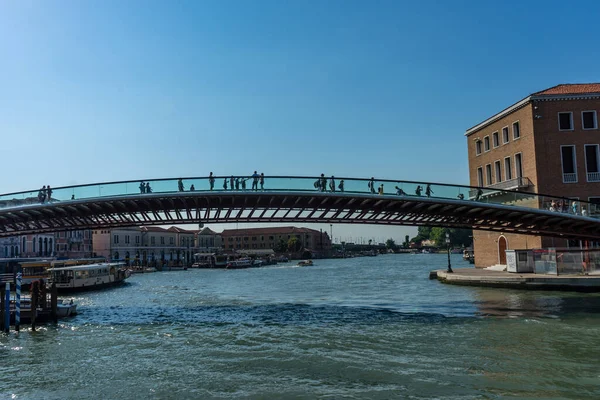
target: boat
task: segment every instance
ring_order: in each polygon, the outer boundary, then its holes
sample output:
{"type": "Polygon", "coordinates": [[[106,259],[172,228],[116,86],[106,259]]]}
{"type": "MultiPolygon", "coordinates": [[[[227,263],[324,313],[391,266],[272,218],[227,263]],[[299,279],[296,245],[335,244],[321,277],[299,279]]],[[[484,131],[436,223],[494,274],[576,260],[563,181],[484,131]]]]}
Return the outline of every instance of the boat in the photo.
{"type": "Polygon", "coordinates": [[[313,264],[312,260],[302,260],[297,263],[297,266],[313,266],[313,264]]]}
{"type": "Polygon", "coordinates": [[[229,269],[234,269],[249,268],[253,266],[253,263],[251,259],[247,258],[241,258],[243,259],[233,260],[228,262],[226,268],[229,269]]]}
{"type": "Polygon", "coordinates": [[[72,298],[70,301],[66,301],[66,300],[61,303],[57,304],[57,317],[60,318],[76,315],[76,309],[77,305],[73,303],[73,302],[72,298]]]}
{"type": "Polygon", "coordinates": [[[275,260],[277,261],[275,262],[280,263],[284,263],[289,262],[289,259],[288,258],[284,256],[281,256],[275,260]]]}
{"type": "Polygon", "coordinates": [[[55,282],[58,292],[69,292],[91,290],[96,290],[124,283],[126,279],[130,277],[131,271],[126,269],[124,263],[99,263],[95,264],[74,266],[58,268],[50,268],[48,284],[51,285],[55,282]]]}

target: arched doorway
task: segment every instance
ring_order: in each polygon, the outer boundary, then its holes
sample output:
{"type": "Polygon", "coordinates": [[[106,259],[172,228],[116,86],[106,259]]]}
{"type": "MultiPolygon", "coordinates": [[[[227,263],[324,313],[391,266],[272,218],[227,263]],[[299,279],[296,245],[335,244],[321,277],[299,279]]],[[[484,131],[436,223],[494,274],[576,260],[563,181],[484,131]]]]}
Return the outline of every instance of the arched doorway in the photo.
{"type": "Polygon", "coordinates": [[[498,242],[499,264],[504,265],[506,265],[506,256],[507,242],[505,237],[504,236],[500,236],[498,240],[498,242]]]}

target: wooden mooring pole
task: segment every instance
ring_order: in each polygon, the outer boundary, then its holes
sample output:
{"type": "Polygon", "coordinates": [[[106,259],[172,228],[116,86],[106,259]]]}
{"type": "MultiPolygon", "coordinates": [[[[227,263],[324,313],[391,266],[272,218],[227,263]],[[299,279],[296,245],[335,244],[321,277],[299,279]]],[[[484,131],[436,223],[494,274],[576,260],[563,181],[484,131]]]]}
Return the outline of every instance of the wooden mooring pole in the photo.
{"type": "Polygon", "coordinates": [[[4,329],[6,333],[9,333],[10,321],[10,283],[6,281],[5,288],[5,303],[4,308],[5,312],[4,319],[4,329]]]}
{"type": "Polygon", "coordinates": [[[31,286],[31,313],[30,311],[31,323],[32,331],[35,331],[35,323],[37,311],[37,307],[39,292],[39,283],[36,281],[34,281],[31,286]]]}
{"type": "Polygon", "coordinates": [[[57,289],[56,284],[57,283],[53,282],[51,288],[51,315],[52,319],[55,324],[58,322],[57,309],[57,289]]]}
{"type": "Polygon", "coordinates": [[[4,317],[5,309],[5,287],[2,285],[0,285],[0,332],[4,332],[4,327],[5,321],[4,317]]]}

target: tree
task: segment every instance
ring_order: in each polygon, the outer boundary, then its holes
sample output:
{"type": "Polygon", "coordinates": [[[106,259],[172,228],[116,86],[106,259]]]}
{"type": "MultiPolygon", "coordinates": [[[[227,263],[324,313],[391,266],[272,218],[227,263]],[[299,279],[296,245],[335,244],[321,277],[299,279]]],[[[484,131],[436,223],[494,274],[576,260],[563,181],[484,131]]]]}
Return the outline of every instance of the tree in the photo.
{"type": "Polygon", "coordinates": [[[409,234],[405,236],[405,242],[404,240],[403,247],[405,248],[409,248],[410,244],[409,234]]]}
{"type": "Polygon", "coordinates": [[[282,238],[274,248],[275,252],[279,253],[283,253],[287,251],[288,247],[288,245],[282,238]]]}
{"type": "Polygon", "coordinates": [[[300,242],[296,237],[293,237],[289,239],[287,243],[287,247],[290,252],[296,252],[300,250],[302,246],[300,242]]]}
{"type": "Polygon", "coordinates": [[[392,238],[391,238],[387,240],[385,244],[387,249],[396,250],[397,246],[395,242],[392,238]]]}
{"type": "Polygon", "coordinates": [[[463,229],[445,228],[435,227],[431,229],[431,234],[430,239],[435,241],[435,242],[438,247],[446,247],[446,233],[449,233],[452,247],[466,247],[470,245],[472,241],[472,230],[468,229],[463,229]]]}

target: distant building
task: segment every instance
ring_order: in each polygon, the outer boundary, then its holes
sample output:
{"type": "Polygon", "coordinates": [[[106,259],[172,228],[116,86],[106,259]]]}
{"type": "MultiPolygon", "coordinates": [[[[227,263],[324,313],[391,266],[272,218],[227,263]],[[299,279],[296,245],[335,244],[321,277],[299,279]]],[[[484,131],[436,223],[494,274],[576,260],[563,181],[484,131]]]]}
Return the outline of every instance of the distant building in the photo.
{"type": "Polygon", "coordinates": [[[68,258],[72,259],[77,258],[87,258],[92,257],[93,251],[92,239],[93,240],[92,230],[87,229],[85,230],[79,230],[60,232],[54,233],[56,246],[55,251],[55,256],[59,258],[68,258]]]}
{"type": "Polygon", "coordinates": [[[206,227],[201,230],[196,232],[196,246],[197,252],[202,253],[215,253],[219,251],[223,248],[223,243],[221,234],[217,233],[206,227]]]}
{"type": "Polygon", "coordinates": [[[226,252],[234,252],[238,250],[249,249],[276,249],[281,241],[287,243],[291,238],[296,238],[300,244],[300,248],[313,252],[328,252],[331,248],[331,241],[327,232],[319,231],[307,228],[289,227],[268,227],[264,228],[232,229],[224,230],[221,234],[223,241],[223,247],[226,252]]]}
{"type": "MultiPolygon", "coordinates": [[[[600,133],[597,114],[600,109],[600,83],[588,84],[561,84],[530,95],[467,130],[470,185],[493,189],[511,190],[568,197],[600,204],[600,133]]],[[[506,264],[505,250],[550,247],[563,247],[576,244],[547,237],[478,231],[473,232],[473,243],[476,267],[483,267],[499,264],[506,264]]],[[[573,211],[573,204],[552,205],[549,201],[536,200],[526,206],[598,216],[600,210],[595,207],[582,209],[577,203],[573,211]]]]}

